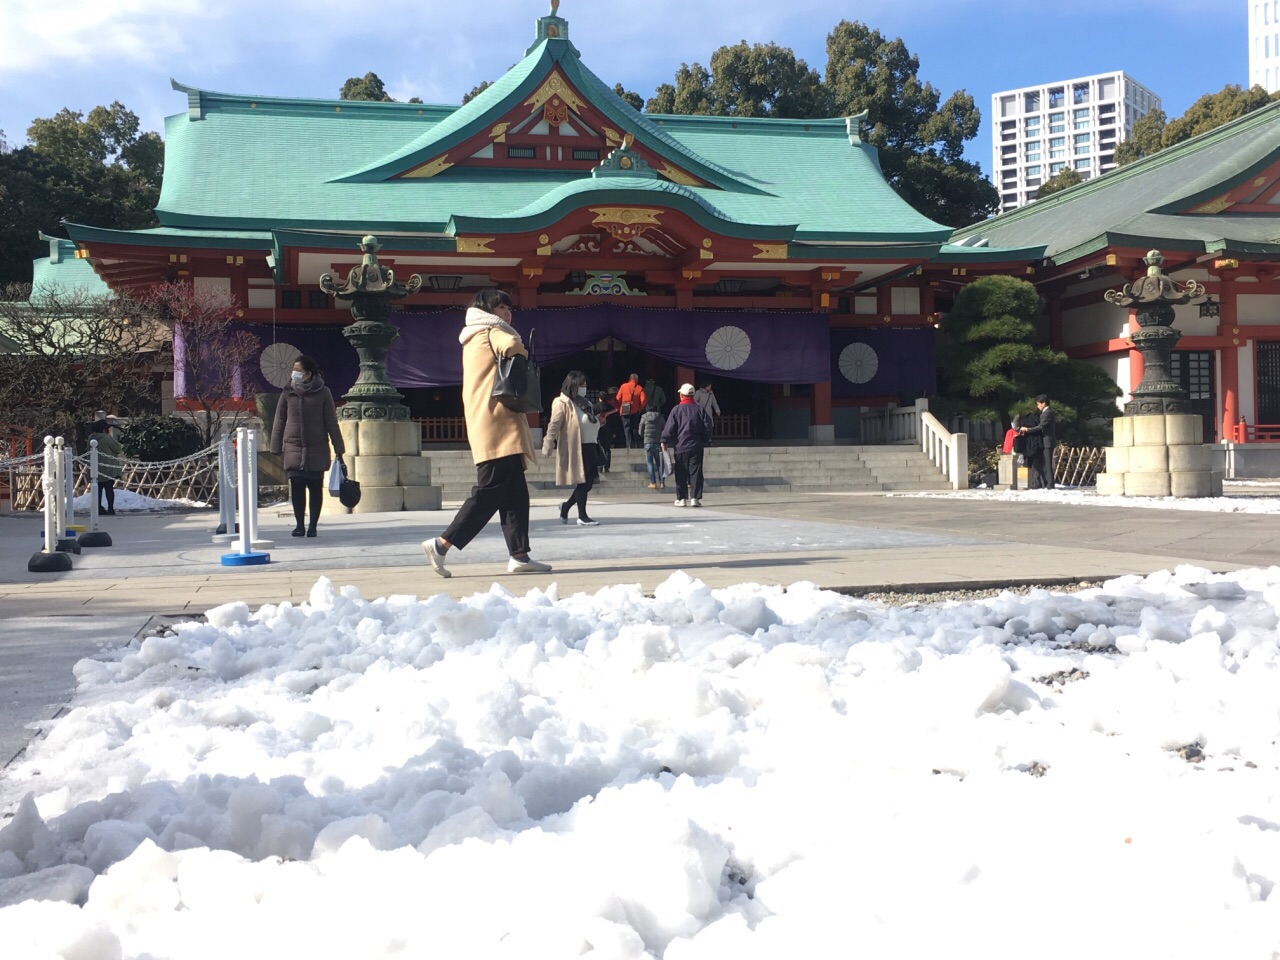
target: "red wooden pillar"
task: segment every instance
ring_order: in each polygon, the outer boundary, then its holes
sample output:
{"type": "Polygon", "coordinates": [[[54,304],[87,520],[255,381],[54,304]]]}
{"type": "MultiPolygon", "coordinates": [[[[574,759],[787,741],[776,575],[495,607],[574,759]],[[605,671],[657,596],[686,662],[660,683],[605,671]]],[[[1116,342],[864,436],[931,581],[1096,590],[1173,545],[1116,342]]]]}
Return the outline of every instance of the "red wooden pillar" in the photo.
{"type": "Polygon", "coordinates": [[[1221,347],[1220,421],[1218,428],[1218,441],[1224,442],[1235,438],[1239,419],[1239,372],[1238,361],[1240,342],[1239,331],[1237,325],[1237,310],[1235,284],[1228,277],[1221,277],[1219,288],[1220,316],[1219,335],[1230,339],[1230,343],[1221,347]]]}
{"type": "Polygon", "coordinates": [[[834,441],[834,428],[832,412],[832,385],[830,381],[813,384],[811,399],[811,423],[809,431],[810,440],[819,443],[829,443],[834,441]]]}
{"type": "MultiPolygon", "coordinates": [[[[1141,353],[1135,348],[1129,349],[1130,375],[1129,398],[1132,399],[1133,392],[1140,383],[1144,373],[1145,365],[1141,353]]],[[[1128,313],[1128,328],[1130,335],[1138,330],[1137,311],[1136,307],[1130,307],[1128,313]]]]}
{"type": "Polygon", "coordinates": [[[681,365],[677,365],[675,369],[676,382],[673,389],[673,402],[678,402],[678,398],[674,395],[681,385],[688,383],[693,384],[696,388],[698,385],[695,379],[695,371],[691,368],[681,365]]]}

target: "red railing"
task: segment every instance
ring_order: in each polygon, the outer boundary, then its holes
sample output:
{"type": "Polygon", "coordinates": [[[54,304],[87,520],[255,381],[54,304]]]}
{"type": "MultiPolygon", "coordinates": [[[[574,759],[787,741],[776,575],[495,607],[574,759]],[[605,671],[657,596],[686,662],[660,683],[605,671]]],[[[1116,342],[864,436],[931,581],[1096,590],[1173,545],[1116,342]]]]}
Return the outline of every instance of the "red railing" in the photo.
{"type": "Polygon", "coordinates": [[[1250,424],[1242,420],[1237,423],[1227,439],[1238,443],[1273,443],[1280,442],[1280,424],[1250,424]]]}

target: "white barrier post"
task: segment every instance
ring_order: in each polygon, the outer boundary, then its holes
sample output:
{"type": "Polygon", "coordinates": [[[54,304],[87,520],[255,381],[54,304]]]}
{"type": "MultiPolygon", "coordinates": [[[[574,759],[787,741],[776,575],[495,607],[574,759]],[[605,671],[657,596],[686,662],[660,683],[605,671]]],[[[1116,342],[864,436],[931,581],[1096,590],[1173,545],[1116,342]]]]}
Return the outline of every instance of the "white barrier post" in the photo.
{"type": "Polygon", "coordinates": [[[259,461],[258,438],[258,430],[251,428],[247,429],[249,448],[249,473],[250,485],[246,493],[246,497],[250,505],[249,520],[250,528],[250,542],[254,549],[262,549],[272,545],[271,541],[262,540],[259,536],[258,521],[258,465],[259,461]]]}
{"type": "Polygon", "coordinates": [[[44,542],[42,550],[33,555],[28,563],[28,572],[60,572],[72,569],[71,557],[57,548],[60,532],[58,524],[63,520],[61,514],[62,508],[58,501],[61,489],[58,483],[57,461],[59,454],[54,445],[53,436],[46,436],[44,440],[45,448],[43,469],[41,481],[44,503],[44,542]]]}
{"type": "Polygon", "coordinates": [[[245,428],[237,428],[237,500],[239,511],[239,540],[237,552],[224,554],[221,558],[222,565],[233,566],[262,565],[270,562],[270,554],[263,552],[256,552],[252,549],[250,530],[251,526],[250,515],[253,502],[250,491],[256,482],[256,471],[250,461],[251,448],[250,431],[245,428]]]}
{"type": "Polygon", "coordinates": [[[234,478],[236,459],[230,434],[224,434],[218,445],[218,477],[219,523],[212,538],[213,543],[230,543],[236,540],[236,484],[234,478]]]}
{"type": "Polygon", "coordinates": [[[55,447],[55,483],[53,495],[57,512],[58,529],[57,550],[80,554],[80,547],[74,535],[76,531],[71,528],[70,505],[67,496],[72,464],[71,451],[66,448],[64,437],[56,437],[54,441],[55,447]]]}
{"type": "MultiPolygon", "coordinates": [[[[67,446],[64,450],[65,516],[65,530],[68,537],[84,532],[87,528],[75,522],[74,492],[75,480],[74,450],[67,446]]],[[[78,548],[75,552],[79,552],[78,548]]]]}
{"type": "Polygon", "coordinates": [[[79,535],[78,542],[83,547],[104,547],[113,545],[109,534],[99,529],[99,506],[100,492],[98,487],[99,479],[99,457],[97,440],[90,440],[89,470],[90,520],[88,531],[79,535]]]}

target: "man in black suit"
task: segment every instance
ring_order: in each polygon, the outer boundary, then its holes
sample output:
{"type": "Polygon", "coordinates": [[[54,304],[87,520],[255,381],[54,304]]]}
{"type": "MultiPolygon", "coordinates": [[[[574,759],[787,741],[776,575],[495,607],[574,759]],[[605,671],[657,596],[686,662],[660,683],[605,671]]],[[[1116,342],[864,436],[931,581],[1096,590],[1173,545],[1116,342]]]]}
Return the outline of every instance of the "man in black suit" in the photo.
{"type": "Polygon", "coordinates": [[[1056,441],[1056,415],[1050,405],[1048,395],[1040,394],[1034,399],[1039,413],[1039,419],[1037,424],[1022,427],[1020,433],[1040,436],[1043,446],[1043,455],[1035,462],[1039,475],[1039,486],[1051,489],[1055,487],[1054,477],[1053,454],[1056,441]]]}

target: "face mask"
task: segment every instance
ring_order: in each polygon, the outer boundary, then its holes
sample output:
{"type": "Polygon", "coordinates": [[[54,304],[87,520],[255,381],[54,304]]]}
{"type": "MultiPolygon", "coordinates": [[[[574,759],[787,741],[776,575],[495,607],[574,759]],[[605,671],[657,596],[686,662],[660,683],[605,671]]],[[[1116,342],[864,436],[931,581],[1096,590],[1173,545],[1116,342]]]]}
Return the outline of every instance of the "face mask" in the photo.
{"type": "Polygon", "coordinates": [[[587,394],[587,388],[584,386],[580,386],[577,392],[580,397],[585,397],[587,394]]]}
{"type": "Polygon", "coordinates": [[[291,380],[295,383],[300,383],[304,381],[305,377],[305,372],[295,370],[291,372],[291,380]]]}

